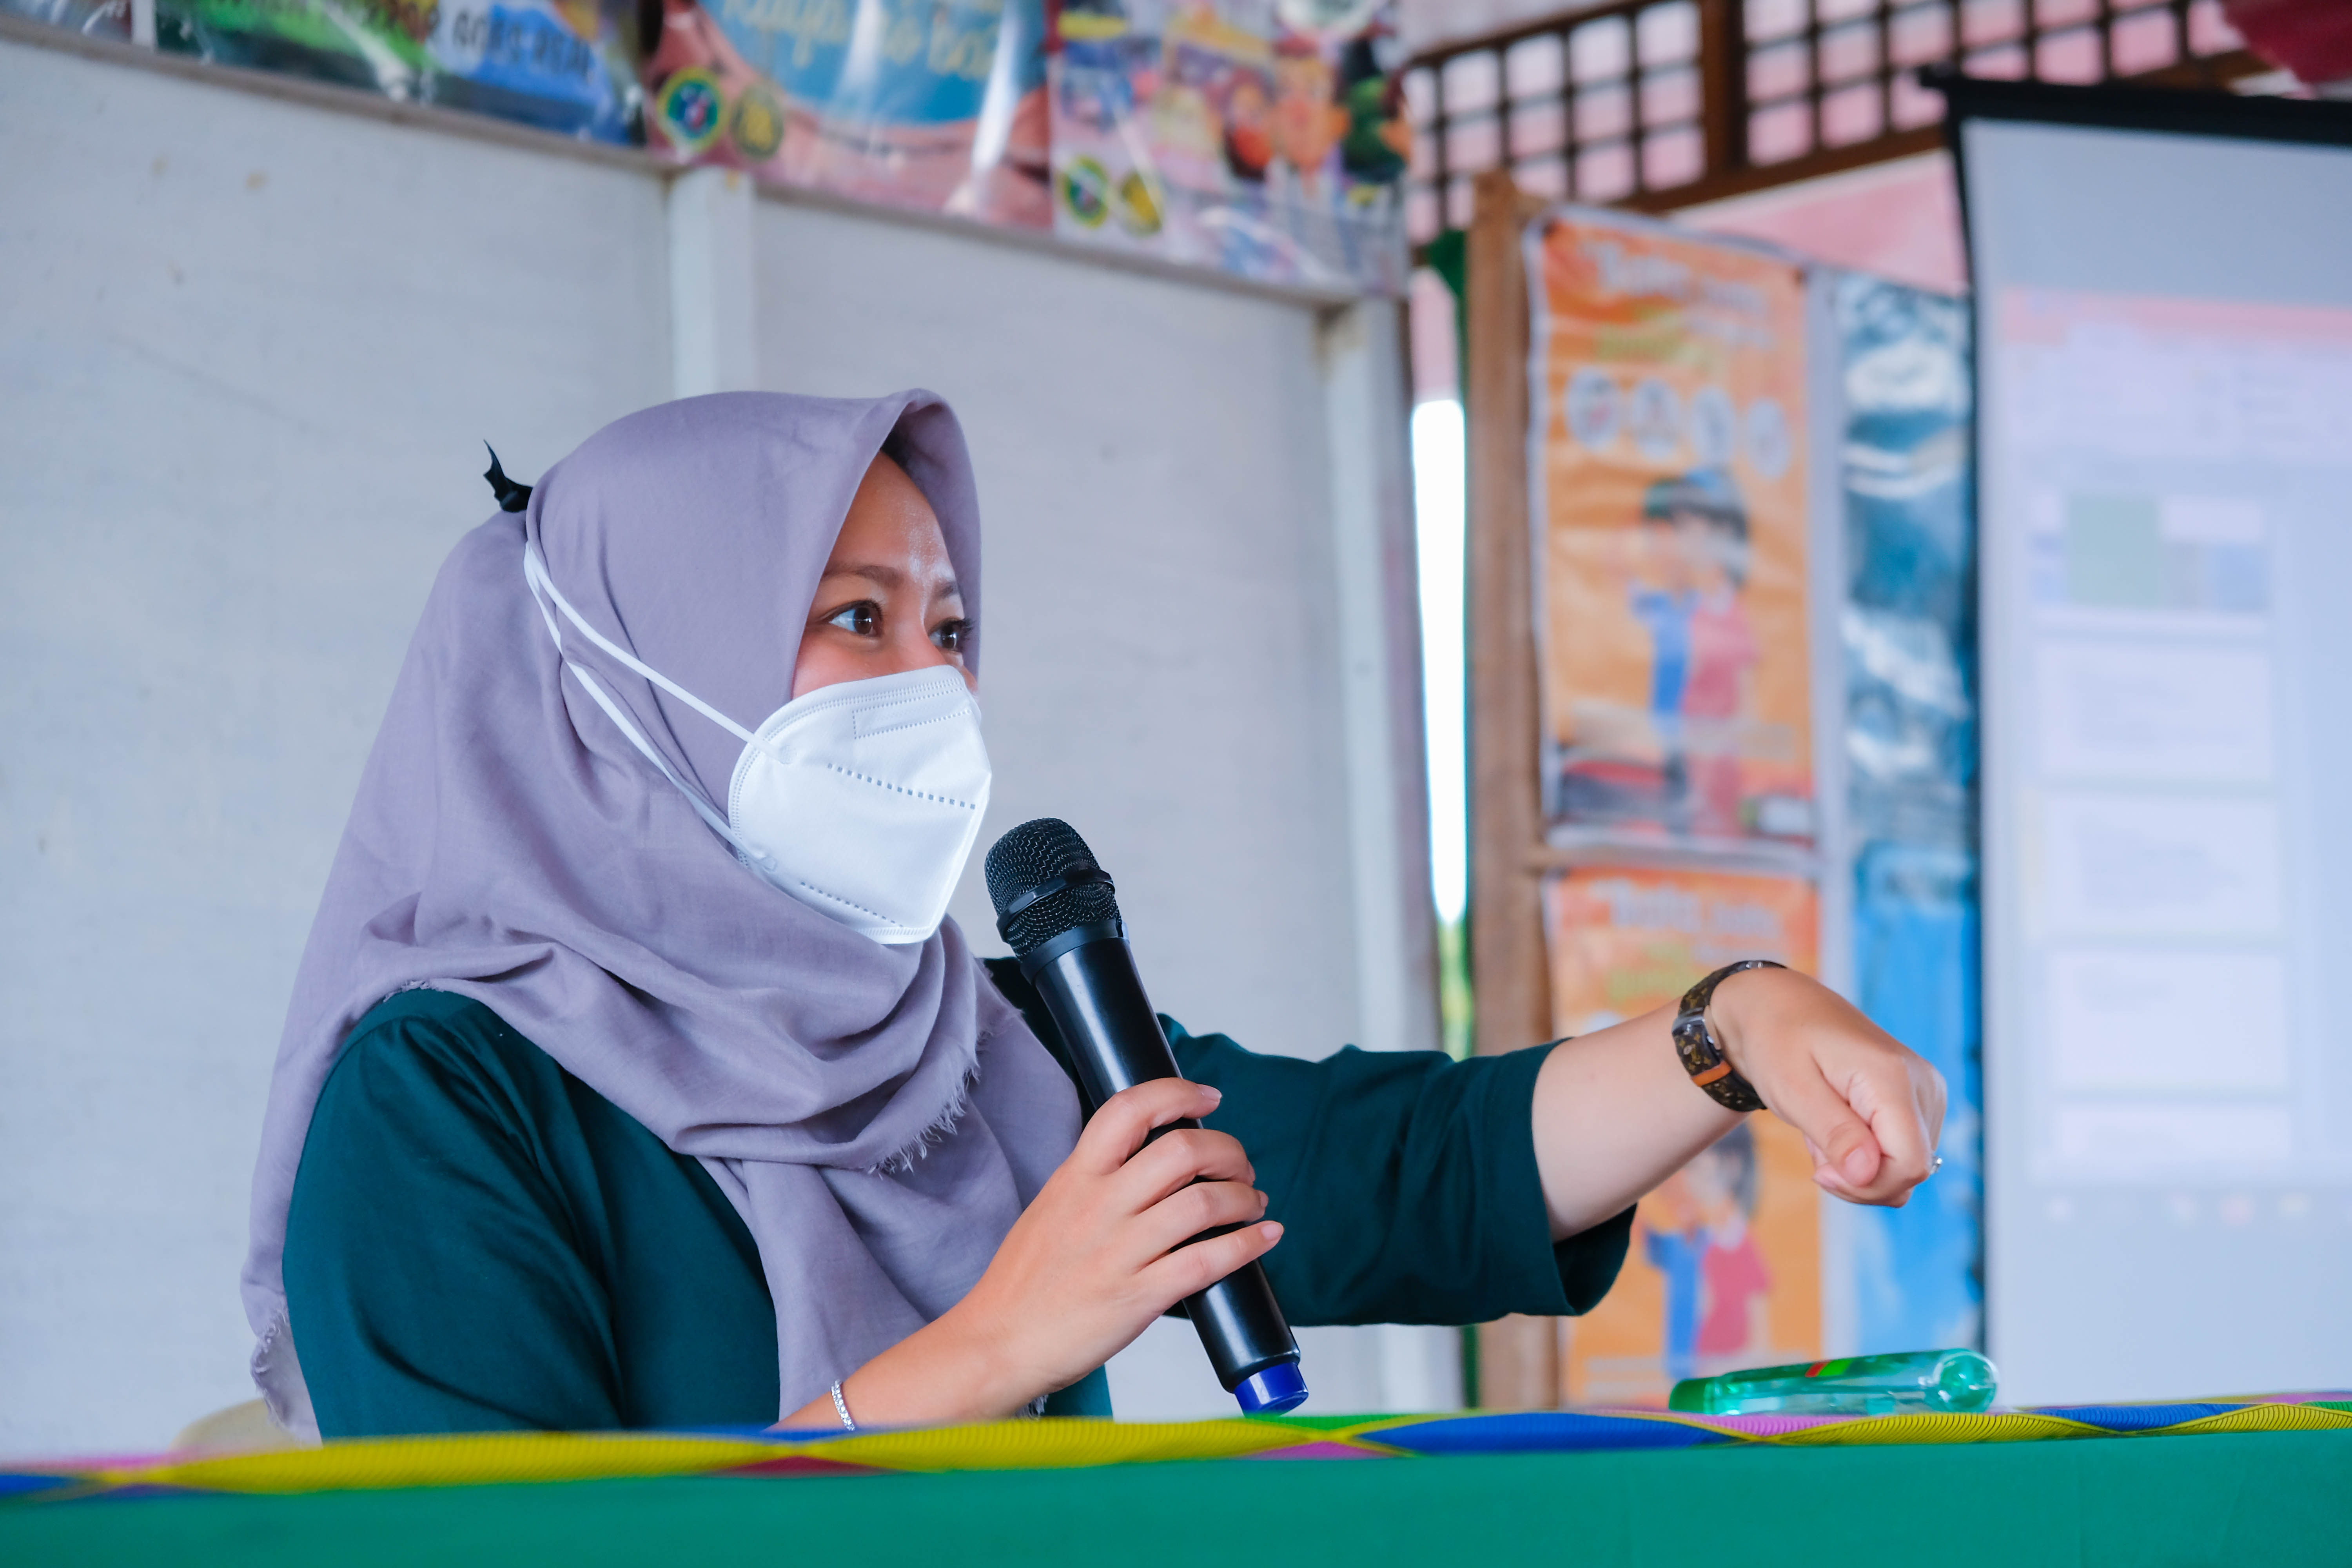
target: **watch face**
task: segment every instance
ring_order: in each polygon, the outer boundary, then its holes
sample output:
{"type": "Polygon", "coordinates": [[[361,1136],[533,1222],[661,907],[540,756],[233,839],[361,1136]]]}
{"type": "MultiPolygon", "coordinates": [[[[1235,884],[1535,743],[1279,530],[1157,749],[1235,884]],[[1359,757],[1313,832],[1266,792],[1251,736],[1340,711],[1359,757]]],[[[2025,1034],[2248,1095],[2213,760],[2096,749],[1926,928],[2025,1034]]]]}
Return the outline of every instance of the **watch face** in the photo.
{"type": "Polygon", "coordinates": [[[1672,1033],[1678,1057],[1685,1068],[1701,1089],[1727,1109],[1745,1112],[1766,1108],[1751,1085],[1731,1068],[1707,1027],[1703,1009],[1683,1013],[1676,1018],[1672,1033]]]}
{"type": "Polygon", "coordinates": [[[1730,1110],[1745,1112],[1767,1108],[1752,1086],[1731,1067],[1706,1022],[1706,1011],[1717,985],[1730,975],[1755,968],[1784,966],[1772,960],[1745,960],[1712,973],[1685,993],[1671,1031],[1677,1055],[1686,1071],[1707,1094],[1730,1110]]]}
{"type": "Polygon", "coordinates": [[[1677,1051],[1687,1071],[1695,1075],[1715,1066],[1721,1058],[1720,1051],[1707,1028],[1703,1010],[1684,1012],[1677,1016],[1672,1030],[1677,1051]]]}

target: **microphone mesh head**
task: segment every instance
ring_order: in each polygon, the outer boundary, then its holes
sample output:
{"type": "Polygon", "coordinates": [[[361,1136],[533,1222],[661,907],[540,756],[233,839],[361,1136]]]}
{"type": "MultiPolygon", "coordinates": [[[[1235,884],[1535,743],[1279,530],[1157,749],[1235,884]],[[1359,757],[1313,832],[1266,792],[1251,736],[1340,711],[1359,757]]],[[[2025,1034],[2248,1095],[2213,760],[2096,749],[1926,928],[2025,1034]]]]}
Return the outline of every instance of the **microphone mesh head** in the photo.
{"type": "MultiPolygon", "coordinates": [[[[992,900],[1002,921],[1008,907],[1025,892],[1048,884],[1077,869],[1100,869],[1081,837],[1064,821],[1038,817],[1007,831],[988,851],[984,870],[992,900]]],[[[1016,956],[1024,956],[1041,944],[1076,927],[1119,917],[1115,893],[1108,884],[1095,881],[1065,888],[1035,900],[1003,924],[1003,933],[1016,956]]]]}

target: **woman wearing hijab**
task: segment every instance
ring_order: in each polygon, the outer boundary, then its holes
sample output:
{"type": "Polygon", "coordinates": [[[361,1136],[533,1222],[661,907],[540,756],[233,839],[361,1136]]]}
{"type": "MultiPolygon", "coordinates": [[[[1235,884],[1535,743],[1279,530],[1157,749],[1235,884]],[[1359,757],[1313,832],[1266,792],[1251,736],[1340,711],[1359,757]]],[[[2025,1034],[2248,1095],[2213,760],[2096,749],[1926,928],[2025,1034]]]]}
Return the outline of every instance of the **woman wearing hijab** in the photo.
{"type": "Polygon", "coordinates": [[[1102,1363],[1176,1301],[1260,1256],[1294,1322],[1458,1321],[1588,1310],[1622,1261],[1634,1199],[1738,1122],[1718,1097],[1747,1081],[1811,1139],[1823,1187],[1855,1201],[1898,1202],[1928,1172],[1944,1093],[1933,1070],[1820,986],[1782,970],[1733,975],[1706,1011],[1726,1060],[1691,1082],[1661,1013],[1560,1045],[1456,1064],[1435,1053],[1342,1053],[1309,1063],[1170,1030],[1186,1077],[1127,1090],[1087,1120],[1017,968],[982,965],[944,912],[988,798],[978,720],[980,545],[975,489],[957,423],[937,398],[915,392],[867,402],[730,394],[654,407],[605,428],[456,547],[433,590],[364,774],[296,984],[265,1124],[245,1286],[257,1379],[281,1425],[330,1436],[482,1429],[919,1423],[1108,1410],[1102,1363]],[[1208,1124],[1144,1143],[1150,1130],[1187,1116],[1208,1124]]]}

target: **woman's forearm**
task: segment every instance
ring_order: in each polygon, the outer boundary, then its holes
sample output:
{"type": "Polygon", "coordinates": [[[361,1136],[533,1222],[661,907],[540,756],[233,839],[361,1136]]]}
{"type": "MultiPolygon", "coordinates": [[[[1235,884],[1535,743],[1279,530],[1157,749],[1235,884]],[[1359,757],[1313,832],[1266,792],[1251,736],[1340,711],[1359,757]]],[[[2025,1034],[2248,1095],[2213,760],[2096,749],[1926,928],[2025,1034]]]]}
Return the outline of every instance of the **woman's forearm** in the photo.
{"type": "MultiPolygon", "coordinates": [[[[1004,1419],[1013,1415],[1036,1395],[1016,1385],[1016,1375],[995,1352],[988,1335],[969,1333],[953,1310],[873,1358],[842,1383],[843,1396],[852,1416],[860,1426],[907,1426],[1004,1419]]],[[[779,1423],[782,1428],[841,1428],[841,1419],[829,1390],[779,1423]]]]}
{"type": "Polygon", "coordinates": [[[1555,1240],[1577,1235],[1620,1212],[1731,1129],[1739,1115],[1719,1105],[1689,1080],[1675,1054],[1670,1033],[1675,1009],[1668,1006],[1565,1042],[1552,1049],[1537,1078],[1533,1112],[1537,1161],[1555,1240]]]}
{"type": "MultiPolygon", "coordinates": [[[[1847,1002],[1811,978],[1786,969],[1757,969],[1728,976],[1715,990],[1707,1018],[1729,1064],[1751,1083],[1768,1108],[1804,1137],[1822,1188],[1850,1202],[1897,1205],[1931,1173],[1945,1106],[1945,1086],[1934,1068],[1884,1033],[1847,1002]]],[[[1565,1043],[1553,1050],[1537,1078],[1533,1115],[1538,1165],[1555,1237],[1577,1235],[1622,1209],[1729,1130],[1738,1118],[1688,1079],[1672,1044],[1675,1007],[1668,1006],[1565,1043]]]]}
{"type": "MultiPolygon", "coordinates": [[[[841,1386],[849,1415],[862,1426],[933,1425],[1007,1418],[1041,1394],[1068,1387],[1123,1349],[1172,1305],[1267,1252],[1280,1238],[1281,1226],[1264,1220],[1268,1203],[1238,1142],[1197,1125],[1173,1130],[1169,1124],[1213,1113],[1222,1097],[1215,1089],[1171,1079],[1147,1081],[1114,1095],[1089,1120],[1072,1152],[1012,1226],[978,1283],[948,1312],[859,1367],[841,1386]]],[[[829,1390],[779,1423],[782,1427],[840,1427],[841,1417],[829,1390]]]]}

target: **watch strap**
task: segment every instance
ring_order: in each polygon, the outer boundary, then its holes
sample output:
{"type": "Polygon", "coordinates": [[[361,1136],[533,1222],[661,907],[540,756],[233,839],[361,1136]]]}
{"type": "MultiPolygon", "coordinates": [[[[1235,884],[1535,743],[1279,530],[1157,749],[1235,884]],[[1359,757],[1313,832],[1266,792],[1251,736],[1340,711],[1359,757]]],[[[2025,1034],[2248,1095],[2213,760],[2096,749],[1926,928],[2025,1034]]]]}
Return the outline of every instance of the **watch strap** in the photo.
{"type": "Polygon", "coordinates": [[[1744,1113],[1766,1108],[1752,1085],[1732,1068],[1706,1021],[1706,1011],[1718,984],[1734,974],[1759,968],[1785,968],[1780,962],[1750,958],[1727,965],[1704,977],[1684,994],[1671,1031],[1677,1055],[1693,1081],[1725,1108],[1744,1113]]]}

